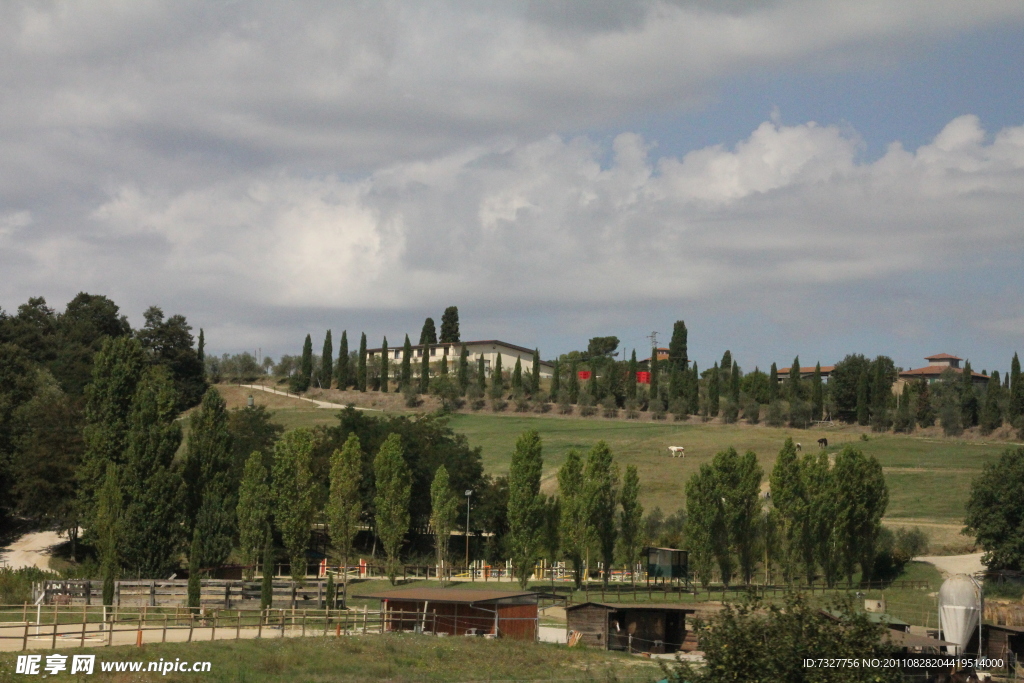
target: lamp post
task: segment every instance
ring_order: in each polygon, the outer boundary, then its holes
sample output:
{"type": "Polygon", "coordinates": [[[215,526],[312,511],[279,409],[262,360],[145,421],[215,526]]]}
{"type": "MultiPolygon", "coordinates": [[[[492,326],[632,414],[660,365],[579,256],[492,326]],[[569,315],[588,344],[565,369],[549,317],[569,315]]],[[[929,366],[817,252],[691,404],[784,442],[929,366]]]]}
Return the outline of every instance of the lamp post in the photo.
{"type": "Polygon", "coordinates": [[[467,571],[471,572],[469,562],[469,542],[470,526],[469,522],[470,508],[470,501],[472,493],[472,490],[468,489],[464,491],[467,499],[466,527],[465,546],[467,571]]]}

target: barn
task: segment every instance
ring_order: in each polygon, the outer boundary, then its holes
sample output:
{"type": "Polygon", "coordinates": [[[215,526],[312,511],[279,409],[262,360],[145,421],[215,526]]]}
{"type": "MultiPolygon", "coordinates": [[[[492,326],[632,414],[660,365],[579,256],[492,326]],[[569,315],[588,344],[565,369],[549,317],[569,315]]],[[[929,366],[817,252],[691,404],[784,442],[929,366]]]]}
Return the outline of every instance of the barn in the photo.
{"type": "Polygon", "coordinates": [[[353,596],[381,600],[381,609],[385,614],[385,631],[417,631],[451,635],[482,635],[520,640],[536,640],[538,631],[538,596],[537,592],[430,588],[411,588],[353,596]]]}
{"type": "Polygon", "coordinates": [[[677,604],[639,603],[610,603],[586,602],[566,608],[567,628],[570,633],[575,631],[580,634],[579,644],[611,650],[626,650],[632,652],[669,653],[696,647],[692,634],[687,644],[686,614],[693,614],[697,610],[685,608],[677,604]]]}

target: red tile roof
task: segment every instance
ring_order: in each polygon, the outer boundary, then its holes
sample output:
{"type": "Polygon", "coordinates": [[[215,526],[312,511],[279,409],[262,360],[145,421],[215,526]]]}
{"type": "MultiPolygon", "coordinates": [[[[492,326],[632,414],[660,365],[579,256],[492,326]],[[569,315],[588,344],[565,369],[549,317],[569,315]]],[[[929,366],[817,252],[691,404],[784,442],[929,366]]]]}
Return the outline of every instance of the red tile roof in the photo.
{"type": "MultiPolygon", "coordinates": [[[[815,370],[815,366],[811,366],[809,367],[800,367],[800,374],[813,374],[815,370]]],[[[829,373],[834,371],[835,366],[821,366],[821,373],[829,373]]],[[[790,373],[790,368],[778,368],[776,373],[780,376],[790,373]]]]}
{"type": "Polygon", "coordinates": [[[941,353],[926,357],[925,356],[925,360],[962,360],[962,359],[953,355],[948,354],[944,353],[941,353]]]}
{"type": "MultiPolygon", "coordinates": [[[[899,377],[905,377],[909,378],[918,377],[939,376],[948,369],[955,373],[962,373],[964,369],[950,366],[927,366],[921,368],[906,370],[899,373],[899,377]]],[[[972,377],[977,378],[988,378],[988,376],[972,371],[972,377]]]]}

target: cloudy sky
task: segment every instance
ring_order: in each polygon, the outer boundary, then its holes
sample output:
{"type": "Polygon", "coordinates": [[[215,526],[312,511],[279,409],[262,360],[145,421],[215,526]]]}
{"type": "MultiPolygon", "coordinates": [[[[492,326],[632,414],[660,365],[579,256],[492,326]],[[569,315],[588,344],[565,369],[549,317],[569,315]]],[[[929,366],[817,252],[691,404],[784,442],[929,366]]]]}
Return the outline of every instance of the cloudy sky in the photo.
{"type": "Polygon", "coordinates": [[[1024,352],[1024,9],[1020,0],[802,0],[459,2],[92,2],[5,2],[0,7],[0,302],[8,312],[35,294],[59,308],[78,291],[108,294],[140,325],[143,308],[155,303],[205,328],[211,352],[262,348],[264,354],[296,353],[307,331],[319,346],[325,328],[399,342],[449,305],[459,305],[464,338],[499,338],[540,349],[546,358],[584,345],[590,336],[613,334],[641,350],[653,330],[666,342],[674,319],[686,319],[692,356],[704,367],[730,347],[744,368],[792,360],[832,362],[851,352],[891,355],[902,367],[918,366],[923,355],[943,351],[971,358],[976,368],[1005,369],[1014,350],[1024,352]]]}

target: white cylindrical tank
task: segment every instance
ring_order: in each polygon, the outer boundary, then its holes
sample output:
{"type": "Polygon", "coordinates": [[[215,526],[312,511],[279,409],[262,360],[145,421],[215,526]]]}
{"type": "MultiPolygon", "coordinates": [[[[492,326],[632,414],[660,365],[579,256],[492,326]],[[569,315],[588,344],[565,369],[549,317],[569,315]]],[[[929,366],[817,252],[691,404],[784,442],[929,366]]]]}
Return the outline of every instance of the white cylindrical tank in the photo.
{"type": "Polygon", "coordinates": [[[938,615],[944,641],[957,643],[956,654],[964,654],[967,645],[976,628],[980,626],[983,614],[983,602],[981,586],[973,577],[963,574],[957,574],[944,581],[938,593],[938,615]]]}

